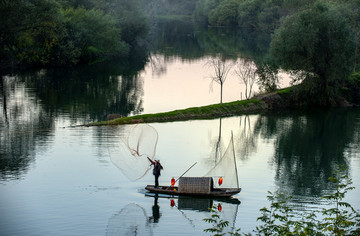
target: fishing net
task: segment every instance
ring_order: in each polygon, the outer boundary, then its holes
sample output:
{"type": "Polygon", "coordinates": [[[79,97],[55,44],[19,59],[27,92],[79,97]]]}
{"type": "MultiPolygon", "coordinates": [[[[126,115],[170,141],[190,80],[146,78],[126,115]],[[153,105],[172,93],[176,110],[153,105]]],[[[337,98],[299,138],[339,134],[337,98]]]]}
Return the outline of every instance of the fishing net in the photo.
{"type": "Polygon", "coordinates": [[[119,212],[111,217],[109,220],[106,232],[106,236],[134,235],[153,235],[151,224],[149,224],[149,218],[146,213],[145,209],[136,204],[132,203],[126,206],[119,212]]]}
{"type": "Polygon", "coordinates": [[[158,133],[152,126],[145,124],[138,124],[138,125],[127,127],[121,130],[116,127],[109,127],[108,136],[108,143],[110,158],[114,165],[118,167],[129,180],[134,181],[143,177],[151,168],[149,160],[146,158],[148,157],[152,160],[154,160],[158,138],[158,133]]]}
{"type": "MultiPolygon", "coordinates": [[[[235,233],[237,216],[238,210],[240,203],[240,201],[237,202],[235,201],[231,202],[214,202],[214,206],[216,207],[217,212],[222,220],[225,221],[227,221],[229,224],[223,228],[223,232],[235,233]]],[[[236,234],[231,234],[234,235],[236,234]]]]}
{"type": "Polygon", "coordinates": [[[212,177],[214,182],[214,187],[229,188],[239,188],[236,163],[234,150],[233,137],[231,137],[230,141],[224,153],[221,158],[210,171],[205,174],[205,177],[212,177]]]}

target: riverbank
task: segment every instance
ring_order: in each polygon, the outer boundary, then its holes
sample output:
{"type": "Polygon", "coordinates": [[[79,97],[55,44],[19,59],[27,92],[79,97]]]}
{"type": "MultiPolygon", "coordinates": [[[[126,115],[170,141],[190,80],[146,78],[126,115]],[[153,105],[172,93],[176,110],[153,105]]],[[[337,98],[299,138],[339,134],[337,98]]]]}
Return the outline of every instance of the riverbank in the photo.
{"type": "Polygon", "coordinates": [[[194,119],[209,119],[217,117],[224,117],[264,111],[275,108],[286,108],[289,104],[284,97],[290,93],[290,88],[285,88],[272,93],[261,95],[251,99],[219,104],[215,104],[206,106],[196,107],[160,113],[138,115],[127,117],[116,117],[117,115],[113,114],[108,116],[108,120],[88,124],[85,126],[117,125],[141,123],[182,121],[194,119]]]}
{"type": "MultiPolygon", "coordinates": [[[[284,109],[296,107],[300,108],[299,101],[294,100],[296,86],[293,86],[265,94],[261,94],[251,99],[219,104],[215,104],[206,106],[196,107],[160,113],[138,115],[127,117],[119,117],[119,115],[113,114],[109,115],[107,121],[103,121],[87,124],[84,126],[119,125],[141,123],[166,122],[191,120],[198,119],[210,119],[220,117],[225,117],[266,111],[276,109],[284,109]]],[[[349,107],[354,106],[342,97],[337,97],[333,107],[349,107]]]]}

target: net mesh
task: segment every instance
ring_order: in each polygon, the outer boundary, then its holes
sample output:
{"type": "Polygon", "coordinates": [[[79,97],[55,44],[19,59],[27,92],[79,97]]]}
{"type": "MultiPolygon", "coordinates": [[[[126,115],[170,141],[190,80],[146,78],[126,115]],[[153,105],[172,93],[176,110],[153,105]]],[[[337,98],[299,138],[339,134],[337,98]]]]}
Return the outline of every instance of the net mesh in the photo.
{"type": "Polygon", "coordinates": [[[153,235],[151,226],[148,221],[148,217],[145,210],[140,206],[136,204],[132,203],[126,206],[118,213],[113,216],[109,220],[106,232],[106,236],[130,235],[153,235]]]}
{"type": "Polygon", "coordinates": [[[214,182],[214,187],[229,188],[237,188],[239,187],[238,180],[236,163],[233,145],[233,137],[231,137],[229,144],[221,158],[210,171],[205,174],[205,177],[212,177],[214,182]],[[219,179],[222,178],[222,183],[223,184],[219,185],[219,179]]]}
{"type": "Polygon", "coordinates": [[[110,158],[114,165],[118,167],[122,172],[129,180],[134,181],[139,179],[143,177],[151,168],[149,161],[147,157],[154,160],[158,138],[158,134],[155,128],[149,125],[145,124],[138,124],[128,129],[119,131],[118,129],[110,127],[108,136],[110,140],[109,141],[109,148],[110,158]]]}

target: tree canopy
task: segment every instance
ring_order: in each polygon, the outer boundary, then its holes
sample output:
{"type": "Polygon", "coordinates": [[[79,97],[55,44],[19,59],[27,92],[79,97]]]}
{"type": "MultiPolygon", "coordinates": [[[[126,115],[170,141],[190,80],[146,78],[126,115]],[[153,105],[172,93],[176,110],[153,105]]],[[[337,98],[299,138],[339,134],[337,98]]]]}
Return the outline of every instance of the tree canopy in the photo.
{"type": "Polygon", "coordinates": [[[322,105],[328,105],[336,94],[336,89],[343,84],[349,77],[353,68],[354,54],[354,42],[349,24],[339,11],[332,4],[319,1],[309,8],[299,12],[286,18],[281,26],[278,28],[273,36],[270,48],[270,53],[282,68],[291,72],[296,75],[296,79],[302,81],[306,86],[307,96],[314,100],[313,102],[322,105]]]}
{"type": "Polygon", "coordinates": [[[5,0],[0,2],[0,18],[2,23],[0,27],[0,40],[1,44],[0,51],[0,69],[10,65],[14,67],[24,65],[34,66],[38,65],[67,66],[85,62],[90,62],[107,59],[116,56],[129,56],[130,49],[135,46],[139,37],[145,37],[147,29],[143,14],[138,4],[140,0],[129,1],[125,0],[96,1],[92,0],[75,1],[71,0],[5,0]]]}

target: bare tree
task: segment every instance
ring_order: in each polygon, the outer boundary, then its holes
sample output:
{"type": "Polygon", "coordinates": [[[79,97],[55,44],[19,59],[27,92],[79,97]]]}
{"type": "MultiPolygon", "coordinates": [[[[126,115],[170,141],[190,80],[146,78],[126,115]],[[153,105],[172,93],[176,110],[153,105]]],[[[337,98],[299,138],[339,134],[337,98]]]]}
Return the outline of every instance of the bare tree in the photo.
{"type": "Polygon", "coordinates": [[[220,95],[220,103],[222,103],[223,87],[224,84],[226,80],[227,76],[229,72],[232,68],[234,64],[232,61],[226,61],[226,60],[219,57],[211,57],[207,62],[208,67],[212,68],[214,72],[214,75],[211,76],[212,81],[217,83],[219,84],[221,88],[220,95]]]}
{"type": "Polygon", "coordinates": [[[257,80],[258,79],[257,72],[257,67],[255,63],[252,60],[248,59],[239,59],[237,63],[236,62],[236,67],[234,71],[240,80],[245,86],[245,96],[247,100],[251,97],[253,86],[257,80]]]}

